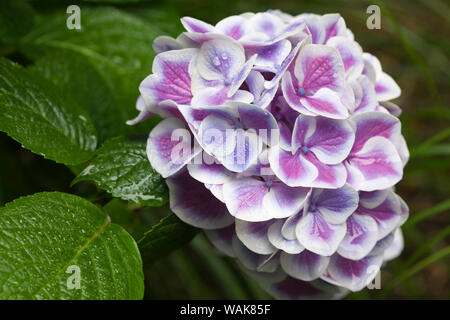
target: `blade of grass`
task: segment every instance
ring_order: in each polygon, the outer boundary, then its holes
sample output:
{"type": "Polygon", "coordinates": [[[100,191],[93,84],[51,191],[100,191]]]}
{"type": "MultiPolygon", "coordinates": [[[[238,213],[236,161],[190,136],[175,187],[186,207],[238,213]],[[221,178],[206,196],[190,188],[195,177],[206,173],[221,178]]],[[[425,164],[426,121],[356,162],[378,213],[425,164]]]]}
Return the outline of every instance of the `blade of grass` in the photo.
{"type": "Polygon", "coordinates": [[[410,156],[412,157],[418,154],[422,153],[430,147],[438,142],[439,142],[449,137],[450,137],[450,128],[440,132],[424,142],[410,151],[410,156]]]}
{"type": "Polygon", "coordinates": [[[402,227],[403,230],[407,230],[407,229],[428,218],[434,215],[450,209],[450,199],[447,200],[436,205],[431,208],[429,208],[418,213],[411,217],[402,227]]]}

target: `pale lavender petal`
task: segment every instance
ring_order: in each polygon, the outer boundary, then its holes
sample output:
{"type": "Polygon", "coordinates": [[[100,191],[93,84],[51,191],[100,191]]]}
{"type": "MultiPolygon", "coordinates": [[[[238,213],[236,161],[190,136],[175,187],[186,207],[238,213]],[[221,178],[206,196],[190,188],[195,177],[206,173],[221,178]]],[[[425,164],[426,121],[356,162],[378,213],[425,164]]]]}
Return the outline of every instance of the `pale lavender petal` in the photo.
{"type": "Polygon", "coordinates": [[[296,233],[296,227],[303,215],[303,210],[300,210],[297,214],[293,215],[287,219],[284,223],[282,227],[281,232],[283,236],[284,237],[289,240],[297,240],[296,233]]]}
{"type": "Polygon", "coordinates": [[[238,40],[242,37],[248,32],[247,27],[247,19],[241,16],[231,16],[222,20],[217,23],[214,29],[215,32],[228,36],[236,40],[238,40]]]}
{"type": "Polygon", "coordinates": [[[263,204],[263,200],[268,191],[268,189],[265,182],[252,178],[244,178],[240,179],[237,179],[226,182],[223,186],[223,191],[225,202],[230,213],[235,217],[242,220],[254,222],[271,220],[271,214],[264,209],[263,204]]]}
{"type": "Polygon", "coordinates": [[[233,151],[225,156],[224,159],[219,159],[221,162],[228,170],[239,173],[243,172],[249,168],[253,164],[257,162],[258,157],[261,153],[263,148],[263,140],[257,135],[255,130],[251,129],[251,130],[236,129],[232,138],[228,138],[226,142],[230,141],[234,142],[235,147],[233,151]]]}
{"type": "Polygon", "coordinates": [[[404,247],[404,240],[402,232],[400,228],[397,228],[394,233],[394,237],[393,241],[388,248],[384,251],[383,256],[384,261],[389,261],[399,256],[402,251],[404,247]]]}
{"type": "Polygon", "coordinates": [[[277,250],[270,242],[267,234],[269,228],[273,222],[272,220],[260,222],[249,222],[237,219],[236,219],[235,223],[236,227],[236,234],[239,239],[247,248],[256,253],[264,255],[271,254],[277,250]]]}
{"type": "Polygon", "coordinates": [[[281,86],[282,84],[282,91],[287,103],[295,110],[305,115],[315,116],[316,114],[310,111],[303,106],[300,100],[302,98],[298,94],[298,89],[296,89],[292,81],[292,76],[290,72],[286,72],[283,76],[281,86]]]}
{"type": "Polygon", "coordinates": [[[325,271],[327,269],[330,258],[325,256],[318,255],[314,253],[304,249],[301,253],[292,255],[284,252],[281,253],[280,258],[280,262],[281,266],[286,273],[291,276],[297,279],[305,281],[311,281],[320,277],[325,271]]]}
{"type": "Polygon", "coordinates": [[[375,208],[383,203],[388,195],[391,191],[390,189],[386,189],[382,190],[377,190],[369,192],[361,191],[359,193],[359,198],[361,206],[365,208],[371,209],[375,208]]]}
{"type": "Polygon", "coordinates": [[[170,193],[170,208],[182,221],[193,226],[204,229],[219,229],[228,226],[234,222],[233,218],[229,213],[225,205],[214,197],[205,187],[203,184],[190,177],[187,172],[182,172],[166,180],[170,193]]]}
{"type": "Polygon", "coordinates": [[[257,57],[258,56],[254,55],[248,59],[239,71],[232,79],[227,96],[230,97],[234,95],[238,90],[244,82],[246,78],[247,78],[253,67],[257,57]]]}
{"type": "Polygon", "coordinates": [[[347,234],[341,242],[337,251],[340,256],[353,260],[359,260],[367,256],[374,247],[377,241],[377,223],[371,217],[357,214],[353,214],[347,221],[347,234]]]}
{"type": "Polygon", "coordinates": [[[381,101],[380,104],[383,107],[391,114],[394,116],[398,117],[400,116],[402,112],[401,108],[397,105],[391,102],[387,101],[381,101]]]}
{"type": "Polygon", "coordinates": [[[336,225],[328,223],[319,212],[315,211],[316,212],[309,212],[302,217],[296,228],[296,235],[301,244],[308,250],[320,255],[326,256],[330,256],[335,252],[346,233],[346,223],[336,225]]]}
{"type": "Polygon", "coordinates": [[[167,36],[158,36],[153,42],[153,47],[154,51],[158,54],[162,52],[174,50],[178,50],[183,48],[182,44],[175,39],[171,37],[167,36]]]}
{"type": "Polygon", "coordinates": [[[259,47],[249,48],[247,50],[247,56],[257,55],[255,62],[256,67],[262,67],[268,71],[272,71],[275,73],[277,69],[281,67],[281,65],[291,51],[292,46],[289,40],[282,40],[278,42],[271,45],[259,47]]]}
{"type": "Polygon", "coordinates": [[[347,30],[344,19],[338,14],[326,14],[321,17],[321,21],[323,25],[325,33],[324,42],[326,42],[330,39],[334,37],[340,36],[344,36],[347,30]]]}
{"type": "Polygon", "coordinates": [[[197,69],[203,79],[208,80],[221,80],[229,85],[233,79],[241,70],[245,63],[245,55],[243,47],[237,42],[231,39],[216,39],[210,41],[204,42],[200,49],[199,55],[197,59],[197,69]]]}
{"type": "Polygon", "coordinates": [[[266,89],[270,89],[276,86],[282,78],[285,73],[291,65],[300,49],[305,45],[311,43],[311,39],[309,36],[298,43],[287,56],[282,62],[279,67],[276,71],[274,77],[269,81],[264,82],[264,86],[266,89]]]}
{"type": "Polygon", "coordinates": [[[199,148],[192,149],[192,141],[193,137],[185,127],[182,121],[176,118],[167,118],[154,127],[149,136],[147,143],[147,155],[153,168],[164,177],[167,177],[177,172],[182,168],[202,150],[199,148]]]}
{"type": "Polygon", "coordinates": [[[136,103],[136,109],[140,112],[137,117],[131,120],[129,120],[125,123],[128,125],[134,125],[143,121],[153,115],[153,113],[147,109],[143,98],[141,97],[143,96],[139,96],[136,103]]]}

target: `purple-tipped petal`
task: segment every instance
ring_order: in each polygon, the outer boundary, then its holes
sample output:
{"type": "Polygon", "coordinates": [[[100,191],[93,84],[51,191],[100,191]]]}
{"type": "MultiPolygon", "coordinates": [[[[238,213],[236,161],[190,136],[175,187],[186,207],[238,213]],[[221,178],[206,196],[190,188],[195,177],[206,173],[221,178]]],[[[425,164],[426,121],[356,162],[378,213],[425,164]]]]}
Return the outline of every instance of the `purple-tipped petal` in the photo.
{"type": "Polygon", "coordinates": [[[219,251],[228,256],[233,257],[235,256],[232,247],[232,240],[235,233],[235,225],[231,224],[230,226],[220,229],[212,230],[205,230],[205,234],[211,242],[219,251]]]}
{"type": "Polygon", "coordinates": [[[153,48],[156,53],[159,54],[159,53],[174,50],[178,50],[183,48],[183,46],[180,42],[173,38],[168,36],[158,36],[153,42],[153,48]]]}
{"type": "Polygon", "coordinates": [[[381,204],[374,208],[368,209],[361,206],[357,209],[357,214],[367,215],[374,219],[377,223],[378,227],[378,240],[383,238],[391,232],[398,227],[402,219],[402,207],[399,198],[391,190],[385,199],[381,204]]]}
{"type": "MultiPolygon", "coordinates": [[[[195,179],[203,183],[208,184],[222,184],[228,181],[233,177],[233,173],[227,170],[223,165],[215,163],[209,164],[203,161],[198,164],[192,163],[194,164],[188,164],[187,168],[190,175],[195,179]]],[[[207,155],[204,156],[207,157],[207,155]]]]}
{"type": "Polygon", "coordinates": [[[241,16],[231,16],[222,20],[217,23],[214,29],[215,32],[228,36],[236,40],[238,40],[244,36],[247,32],[247,19],[241,16]]]}
{"type": "Polygon", "coordinates": [[[249,48],[247,49],[247,53],[249,56],[254,55],[258,55],[255,61],[255,65],[259,68],[263,68],[264,70],[271,71],[275,73],[277,69],[281,67],[281,65],[291,51],[292,46],[290,41],[286,40],[282,40],[278,42],[271,45],[259,47],[249,48]]]}
{"type": "Polygon", "coordinates": [[[310,112],[315,114],[324,116],[329,118],[338,119],[346,119],[349,115],[347,107],[342,103],[340,97],[336,92],[325,87],[321,88],[311,96],[307,96],[300,98],[301,104],[310,112]]]}
{"type": "Polygon", "coordinates": [[[370,217],[357,214],[353,214],[347,221],[347,234],[341,242],[337,251],[339,255],[348,259],[355,260],[359,260],[367,256],[374,247],[377,241],[377,223],[370,217]]]}
{"type": "Polygon", "coordinates": [[[304,247],[295,239],[290,240],[286,238],[282,235],[282,228],[285,222],[283,220],[279,219],[269,227],[268,232],[268,238],[270,242],[274,247],[290,254],[297,254],[303,251],[304,247]]]}
{"type": "Polygon", "coordinates": [[[348,160],[347,167],[351,166],[353,170],[357,170],[365,178],[356,185],[349,181],[347,182],[359,190],[369,191],[388,188],[392,186],[401,180],[403,172],[403,163],[399,156],[397,151],[392,143],[383,137],[375,136],[367,141],[362,149],[356,153],[352,154],[348,160]]]}
{"type": "Polygon", "coordinates": [[[402,232],[400,228],[397,228],[394,233],[394,237],[392,242],[383,253],[383,257],[384,261],[389,261],[399,256],[404,247],[404,241],[402,232]]]}
{"type": "Polygon", "coordinates": [[[287,219],[286,220],[283,224],[281,231],[281,232],[283,236],[284,237],[289,240],[297,240],[296,231],[296,227],[303,215],[303,210],[300,210],[297,214],[293,215],[287,219]]]}
{"type": "Polygon", "coordinates": [[[322,162],[326,164],[337,164],[343,161],[348,155],[353,146],[355,134],[352,127],[348,121],[340,120],[333,120],[321,117],[317,117],[299,116],[296,121],[294,128],[292,146],[294,150],[299,148],[305,146],[322,162]]]}
{"type": "Polygon", "coordinates": [[[281,253],[280,258],[280,262],[281,266],[286,273],[291,276],[297,279],[305,281],[311,281],[320,277],[325,271],[327,269],[330,258],[316,254],[307,250],[297,254],[292,255],[284,252],[281,253]]]}
{"type": "Polygon", "coordinates": [[[182,221],[193,226],[204,229],[219,229],[228,226],[234,222],[233,218],[229,213],[225,205],[214,197],[205,187],[203,184],[190,177],[187,172],[181,172],[175,176],[171,177],[166,180],[170,193],[170,208],[182,221]]]}
{"type": "Polygon", "coordinates": [[[185,127],[181,120],[174,118],[167,118],[154,127],[149,136],[147,143],[147,155],[153,168],[165,178],[177,172],[182,168],[202,150],[199,148],[192,149],[192,141],[193,137],[185,127]]]}
{"type": "Polygon", "coordinates": [[[307,187],[311,186],[312,182],[318,177],[319,173],[318,169],[310,162],[308,161],[299,153],[303,152],[300,150],[293,154],[290,152],[283,150],[278,146],[275,146],[271,148],[269,155],[269,160],[271,168],[278,178],[289,186],[294,187],[307,187]]]}
{"type": "Polygon", "coordinates": [[[362,73],[364,66],[362,55],[362,50],[360,46],[354,41],[348,38],[340,36],[335,37],[331,38],[327,41],[327,45],[331,46],[337,49],[339,52],[343,62],[345,71],[347,75],[350,79],[354,79],[358,77],[362,73]]]}
{"type": "Polygon", "coordinates": [[[318,174],[314,181],[310,183],[309,187],[320,188],[340,188],[346,183],[347,173],[344,165],[341,163],[334,165],[330,165],[320,162],[317,158],[312,152],[308,152],[304,157],[306,161],[312,164],[317,170],[318,174]]]}
{"type": "Polygon", "coordinates": [[[188,32],[203,33],[212,32],[214,28],[213,26],[200,20],[194,18],[188,17],[184,17],[180,20],[182,24],[188,32]]]}
{"type": "Polygon", "coordinates": [[[277,250],[270,242],[267,235],[269,228],[273,222],[272,220],[260,222],[249,222],[237,219],[236,220],[235,224],[236,226],[236,234],[239,239],[247,248],[256,253],[264,255],[271,254],[277,250]]]}
{"type": "Polygon", "coordinates": [[[346,223],[336,225],[328,223],[319,212],[315,211],[316,212],[309,212],[302,217],[296,228],[296,235],[301,244],[308,250],[320,255],[326,256],[330,256],[335,252],[346,233],[346,223]]]}
{"type": "Polygon", "coordinates": [[[286,186],[283,182],[273,182],[268,192],[263,199],[263,203],[265,210],[271,214],[273,218],[285,218],[290,216],[294,214],[299,211],[302,207],[305,200],[310,190],[309,188],[294,188],[286,186]]]}
{"type": "Polygon", "coordinates": [[[358,102],[354,111],[354,113],[361,113],[375,111],[377,103],[377,99],[374,87],[372,83],[367,76],[360,76],[358,79],[358,83],[361,89],[356,98],[358,102]]]}
{"type": "Polygon", "coordinates": [[[397,98],[401,95],[401,89],[393,79],[392,77],[387,74],[383,72],[377,77],[377,80],[375,86],[375,90],[377,95],[377,99],[380,101],[385,101],[397,98]]]}
{"type": "Polygon", "coordinates": [[[278,256],[276,253],[265,255],[261,255],[254,252],[250,250],[235,236],[232,241],[233,252],[234,252],[239,262],[246,268],[253,271],[259,271],[265,273],[271,273],[276,271],[278,267],[278,256]]]}
{"type": "Polygon", "coordinates": [[[352,291],[360,291],[374,279],[378,273],[383,260],[381,255],[377,256],[369,256],[357,261],[344,258],[337,254],[332,256],[328,268],[328,272],[333,279],[339,284],[347,288],[352,291]]]}

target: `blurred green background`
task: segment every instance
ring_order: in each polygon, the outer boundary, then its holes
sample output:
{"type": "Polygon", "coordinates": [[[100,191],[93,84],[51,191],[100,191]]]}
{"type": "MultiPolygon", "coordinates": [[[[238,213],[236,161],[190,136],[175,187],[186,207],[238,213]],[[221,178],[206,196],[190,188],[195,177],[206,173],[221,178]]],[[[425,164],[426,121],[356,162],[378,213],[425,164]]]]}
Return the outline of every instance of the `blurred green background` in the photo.
{"type": "MultiPolygon", "coordinates": [[[[124,0],[66,1],[14,1],[14,6],[2,1],[0,22],[6,23],[18,33],[18,38],[32,30],[36,22],[50,12],[58,12],[64,15],[68,4],[78,4],[81,8],[83,24],[83,7],[113,6],[134,16],[155,30],[156,34],[167,34],[175,36],[183,30],[178,18],[188,15],[213,23],[227,16],[248,11],[256,12],[271,9],[279,9],[294,15],[305,12],[320,13],[340,13],[364,50],[377,56],[382,63],[383,69],[395,79],[402,89],[402,96],[394,101],[404,110],[401,116],[402,126],[411,154],[403,179],[395,189],[410,207],[410,220],[404,225],[405,248],[401,256],[384,267],[381,274],[382,290],[366,290],[348,295],[347,299],[450,299],[449,237],[450,233],[450,62],[450,4],[443,0],[356,1],[352,0],[307,1],[293,0],[212,0],[128,1],[124,0]],[[366,29],[366,8],[371,4],[380,5],[382,20],[381,30],[366,29]],[[19,20],[10,19],[17,10],[27,18],[19,20]]],[[[255,282],[244,276],[232,259],[221,257],[209,244],[200,233],[189,245],[146,267],[146,299],[258,299],[269,298],[255,282]]],[[[93,185],[84,183],[69,187],[77,168],[70,169],[31,153],[0,132],[0,205],[21,196],[41,191],[58,190],[95,198],[101,204],[108,203],[108,197],[97,191],[93,185]]],[[[113,219],[135,234],[155,223],[168,212],[167,208],[138,208],[114,199],[106,208],[113,219]]],[[[0,29],[0,54],[29,67],[33,67],[33,61],[12,38],[6,37],[0,29]]],[[[148,57],[150,64],[155,54],[149,46],[148,57]]],[[[141,133],[150,131],[151,123],[143,127],[141,133]]],[[[130,115],[134,115],[134,104],[129,104],[130,115]]],[[[143,70],[144,75],[152,70],[143,70]]]]}

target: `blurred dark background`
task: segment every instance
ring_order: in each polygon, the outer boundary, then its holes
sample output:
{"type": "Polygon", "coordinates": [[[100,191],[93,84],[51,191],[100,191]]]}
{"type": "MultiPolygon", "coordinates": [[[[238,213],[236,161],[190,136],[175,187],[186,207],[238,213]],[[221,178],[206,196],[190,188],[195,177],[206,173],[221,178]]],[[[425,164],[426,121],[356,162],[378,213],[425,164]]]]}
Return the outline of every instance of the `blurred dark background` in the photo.
{"type": "MultiPolygon", "coordinates": [[[[450,7],[448,1],[440,0],[357,1],[351,0],[308,1],[292,0],[245,0],[213,0],[127,1],[42,1],[29,1],[37,14],[66,9],[69,4],[77,4],[81,7],[112,5],[137,17],[149,25],[155,25],[160,29],[159,33],[175,36],[182,31],[179,18],[186,15],[198,18],[213,24],[227,16],[248,11],[256,12],[271,9],[279,9],[294,15],[305,12],[318,13],[340,13],[364,50],[378,56],[384,70],[394,78],[402,89],[402,96],[395,101],[403,110],[401,117],[403,131],[411,153],[403,178],[396,188],[397,192],[410,206],[410,219],[404,227],[405,248],[401,256],[384,267],[381,274],[382,290],[366,290],[348,295],[347,299],[450,299],[449,261],[450,207],[450,38],[450,7]],[[375,4],[381,8],[381,30],[370,30],[366,28],[367,6],[375,4]]],[[[222,257],[214,251],[202,235],[198,235],[191,244],[146,268],[146,299],[190,298],[195,299],[224,299],[269,298],[255,282],[246,278],[232,260],[222,257]]],[[[0,132],[0,205],[20,196],[46,190],[56,190],[88,195],[95,191],[95,187],[86,183],[69,188],[77,168],[67,168],[33,154],[0,132]]],[[[123,213],[111,213],[132,232],[144,226],[153,224],[166,214],[167,208],[140,209],[123,205],[123,213]]],[[[4,45],[0,54],[25,65],[34,64],[26,56],[4,45]]],[[[149,60],[155,55],[149,47],[149,60]]],[[[33,23],[29,21],[16,21],[17,24],[33,23]]],[[[134,106],[130,104],[130,111],[134,113],[134,106]]]]}

